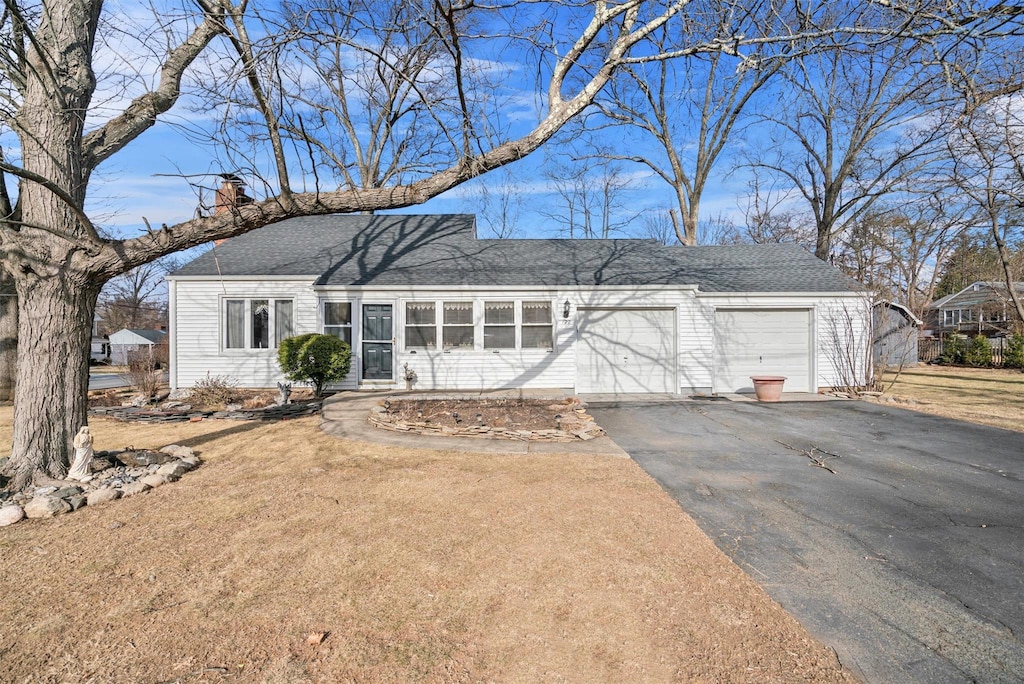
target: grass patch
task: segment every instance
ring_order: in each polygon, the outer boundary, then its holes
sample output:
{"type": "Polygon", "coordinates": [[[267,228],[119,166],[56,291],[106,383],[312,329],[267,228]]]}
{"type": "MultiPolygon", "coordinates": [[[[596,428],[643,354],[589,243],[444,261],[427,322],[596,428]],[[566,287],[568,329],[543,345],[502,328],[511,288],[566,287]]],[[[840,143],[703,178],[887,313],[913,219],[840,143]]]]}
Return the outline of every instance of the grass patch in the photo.
{"type": "MultiPolygon", "coordinates": [[[[206,463],[181,481],[138,496],[44,521],[23,522],[0,531],[0,681],[192,681],[228,675],[235,681],[847,681],[831,650],[818,643],[713,545],[667,495],[631,461],[614,458],[537,455],[500,456],[394,448],[335,440],[319,431],[315,417],[278,423],[238,424],[213,421],[142,426],[92,419],[97,449],[179,443],[195,447],[206,463]],[[309,634],[329,632],[323,643],[310,643],[309,634]]],[[[9,450],[11,408],[0,408],[0,449],[9,450]]]]}
{"type": "MultiPolygon", "coordinates": [[[[1013,430],[1024,431],[1024,373],[1016,370],[962,368],[923,365],[903,370],[886,394],[907,403],[908,408],[936,415],[1013,430]]],[[[893,373],[886,373],[886,388],[893,379],[893,373]]]]}

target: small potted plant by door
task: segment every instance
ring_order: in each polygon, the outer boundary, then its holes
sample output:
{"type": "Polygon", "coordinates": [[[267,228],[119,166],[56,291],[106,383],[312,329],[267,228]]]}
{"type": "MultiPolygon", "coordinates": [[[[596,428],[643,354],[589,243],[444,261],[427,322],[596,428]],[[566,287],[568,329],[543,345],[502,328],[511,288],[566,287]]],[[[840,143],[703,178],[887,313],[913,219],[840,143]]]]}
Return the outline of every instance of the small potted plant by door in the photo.
{"type": "Polygon", "coordinates": [[[783,386],[786,377],[782,376],[749,376],[754,385],[755,394],[758,400],[762,402],[777,402],[780,400],[783,386]]]}

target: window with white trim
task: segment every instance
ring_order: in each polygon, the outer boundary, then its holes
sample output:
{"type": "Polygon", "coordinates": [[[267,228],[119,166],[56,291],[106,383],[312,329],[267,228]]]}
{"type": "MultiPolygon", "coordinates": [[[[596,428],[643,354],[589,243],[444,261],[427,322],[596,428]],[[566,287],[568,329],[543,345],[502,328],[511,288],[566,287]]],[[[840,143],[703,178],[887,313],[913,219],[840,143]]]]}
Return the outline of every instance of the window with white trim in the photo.
{"type": "Polygon", "coordinates": [[[484,301],[484,321],[483,344],[484,349],[516,349],[515,301],[500,302],[484,301]]]}
{"type": "Polygon", "coordinates": [[[522,301],[522,336],[521,348],[526,349],[553,349],[553,325],[551,303],[547,301],[522,301]]]}
{"type": "Polygon", "coordinates": [[[434,302],[407,302],[405,309],[405,347],[412,349],[436,349],[436,310],[434,302]]]}
{"type": "Polygon", "coordinates": [[[276,348],[282,340],[294,334],[293,300],[287,299],[271,299],[267,298],[237,299],[224,299],[223,340],[225,349],[263,349],[276,348]]]}
{"type": "Polygon", "coordinates": [[[333,335],[346,342],[350,345],[352,344],[352,304],[348,302],[337,302],[325,301],[323,305],[323,328],[324,334],[333,335]]]}
{"type": "Polygon", "coordinates": [[[405,302],[404,347],[411,350],[422,349],[438,349],[437,340],[441,341],[441,347],[444,351],[482,349],[497,352],[501,350],[523,350],[552,349],[554,326],[551,301],[485,300],[479,302],[479,310],[475,301],[431,301],[405,302]],[[474,315],[482,308],[482,316],[474,315]],[[436,316],[439,308],[442,316],[436,316]]]}
{"type": "Polygon", "coordinates": [[[443,349],[464,348],[472,349],[474,345],[474,334],[473,301],[459,301],[457,302],[443,302],[443,311],[442,340],[443,349]]]}

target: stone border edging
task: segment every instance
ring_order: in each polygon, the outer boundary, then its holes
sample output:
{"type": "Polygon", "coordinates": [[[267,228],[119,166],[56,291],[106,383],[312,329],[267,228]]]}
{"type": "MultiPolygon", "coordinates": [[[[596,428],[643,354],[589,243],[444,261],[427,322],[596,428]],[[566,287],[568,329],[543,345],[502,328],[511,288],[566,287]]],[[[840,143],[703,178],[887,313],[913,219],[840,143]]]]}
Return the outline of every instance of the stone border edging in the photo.
{"type": "Polygon", "coordinates": [[[151,409],[143,407],[95,407],[89,409],[89,415],[106,417],[125,422],[177,422],[196,421],[206,419],[223,420],[284,420],[319,414],[321,409],[322,402],[304,402],[277,406],[270,406],[260,409],[248,409],[216,411],[200,410],[151,409]]]}
{"type": "Polygon", "coordinates": [[[73,512],[88,506],[94,506],[121,498],[126,498],[178,480],[201,465],[202,461],[190,447],[172,444],[155,451],[126,449],[125,450],[96,452],[93,462],[92,475],[87,481],[64,480],[64,486],[48,485],[6,495],[0,502],[0,527],[11,525],[25,519],[46,518],[73,512]],[[132,459],[138,453],[145,456],[132,459]]]}

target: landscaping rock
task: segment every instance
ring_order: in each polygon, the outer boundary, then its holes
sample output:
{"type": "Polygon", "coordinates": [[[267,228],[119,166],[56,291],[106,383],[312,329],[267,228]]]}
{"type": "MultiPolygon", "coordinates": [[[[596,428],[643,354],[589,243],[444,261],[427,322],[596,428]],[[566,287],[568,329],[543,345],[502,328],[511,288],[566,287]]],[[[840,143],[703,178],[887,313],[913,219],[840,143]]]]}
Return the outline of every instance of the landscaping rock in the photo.
{"type": "Polygon", "coordinates": [[[87,497],[87,506],[93,506],[115,500],[121,497],[122,493],[117,489],[109,487],[90,492],[87,497]]]}
{"type": "Polygon", "coordinates": [[[0,527],[2,527],[14,524],[25,518],[25,513],[21,506],[14,504],[0,506],[0,527]]]}
{"type": "Polygon", "coordinates": [[[167,477],[158,473],[154,473],[140,478],[139,482],[146,484],[151,488],[154,488],[167,483],[169,481],[167,477]]]}
{"type": "Polygon", "coordinates": [[[173,444],[162,447],[159,451],[170,455],[179,459],[186,457],[190,457],[194,455],[194,451],[189,447],[173,444]]]}
{"type": "Polygon", "coordinates": [[[157,474],[167,477],[169,481],[175,481],[195,467],[181,460],[177,460],[167,463],[161,466],[157,474]]]}
{"type": "Polygon", "coordinates": [[[186,465],[190,467],[190,470],[197,468],[201,463],[201,459],[195,455],[181,457],[179,460],[186,465]]]}
{"type": "Polygon", "coordinates": [[[142,450],[136,451],[128,450],[115,453],[114,456],[119,462],[129,467],[144,467],[154,464],[163,464],[175,460],[175,457],[169,454],[158,451],[142,450]]]}
{"type": "Polygon", "coordinates": [[[101,458],[94,457],[90,464],[90,468],[93,473],[97,473],[113,467],[114,463],[112,460],[105,457],[101,458]]]}
{"type": "Polygon", "coordinates": [[[170,400],[179,400],[186,399],[190,397],[192,392],[190,388],[178,388],[170,391],[167,398],[170,400]]]}
{"type": "Polygon", "coordinates": [[[148,485],[141,481],[136,481],[125,484],[120,488],[123,497],[128,497],[143,493],[152,488],[148,485]]]}
{"type": "Polygon", "coordinates": [[[67,498],[66,500],[71,507],[72,511],[77,510],[87,505],[87,496],[83,494],[82,495],[72,496],[67,498]]]}
{"type": "Polygon", "coordinates": [[[71,505],[62,499],[51,496],[34,496],[24,507],[24,513],[27,518],[41,518],[50,517],[71,511],[71,505]]]}
{"type": "Polygon", "coordinates": [[[80,486],[69,486],[56,490],[51,495],[57,498],[67,499],[73,496],[82,494],[83,490],[80,486]]]}

